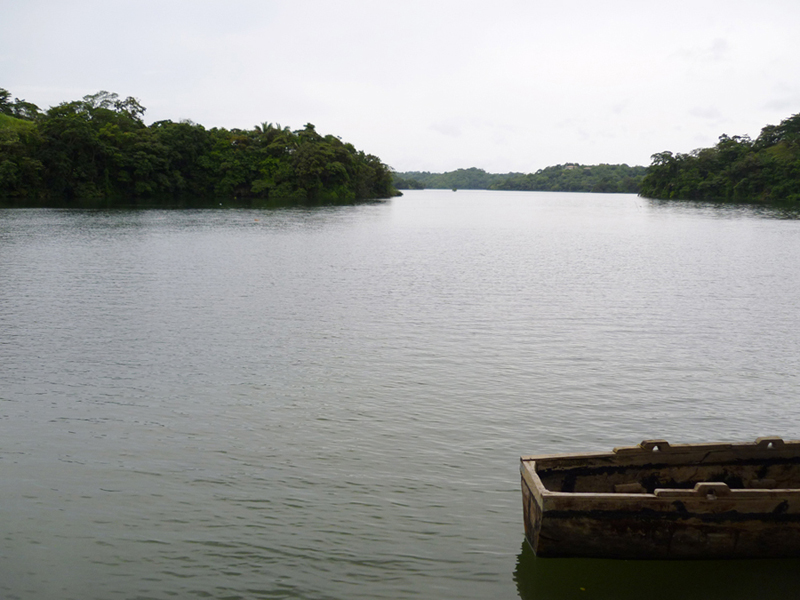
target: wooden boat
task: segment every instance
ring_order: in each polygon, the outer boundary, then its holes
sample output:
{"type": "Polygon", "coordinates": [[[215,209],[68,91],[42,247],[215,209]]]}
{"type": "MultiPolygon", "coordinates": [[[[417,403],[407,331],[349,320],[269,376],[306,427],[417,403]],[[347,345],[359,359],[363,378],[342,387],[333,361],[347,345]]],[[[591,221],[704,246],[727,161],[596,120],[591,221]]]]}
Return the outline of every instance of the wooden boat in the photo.
{"type": "Polygon", "coordinates": [[[578,557],[662,559],[800,557],[800,441],[785,442],[780,437],[764,437],[752,443],[690,444],[671,445],[666,440],[647,440],[635,447],[615,448],[612,453],[530,456],[521,457],[522,496],[526,537],[538,557],[578,557]]]}

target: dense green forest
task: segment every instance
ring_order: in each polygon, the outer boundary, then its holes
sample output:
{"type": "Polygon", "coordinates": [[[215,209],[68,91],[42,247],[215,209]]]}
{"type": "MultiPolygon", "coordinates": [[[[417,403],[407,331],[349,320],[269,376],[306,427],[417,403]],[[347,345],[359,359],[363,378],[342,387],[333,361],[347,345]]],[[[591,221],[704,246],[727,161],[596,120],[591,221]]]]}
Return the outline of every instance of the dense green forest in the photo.
{"type": "Polygon", "coordinates": [[[642,183],[640,192],[642,196],[659,199],[703,200],[702,201],[783,204],[800,204],[800,113],[784,120],[777,126],[769,125],[763,128],[755,141],[746,136],[721,136],[715,147],[698,149],[687,154],[664,152],[653,155],[653,161],[642,183]]]}
{"type": "Polygon", "coordinates": [[[132,205],[164,206],[217,205],[221,202],[248,205],[348,203],[393,196],[397,189],[469,189],[633,193],[652,198],[735,202],[800,203],[800,114],[763,128],[758,138],[722,135],[716,146],[678,155],[668,151],[655,154],[650,167],[604,164],[587,166],[573,163],[551,166],[533,173],[492,174],[476,167],[443,173],[417,172],[393,173],[379,158],[365,153],[331,135],[321,136],[311,123],[296,131],[266,122],[250,130],[207,128],[189,121],[159,121],[148,126],[142,121],[145,109],[134,97],[124,98],[104,91],[42,111],[33,103],[11,98],[9,91],[0,88],[0,203],[25,206],[132,205]]]}
{"type": "Polygon", "coordinates": [[[394,185],[399,189],[477,189],[535,191],[557,191],[611,193],[637,193],[646,168],[642,166],[614,165],[604,164],[589,166],[572,163],[551,166],[529,174],[517,173],[493,174],[477,168],[461,169],[445,173],[413,172],[395,173],[394,185]]]}
{"type": "Polygon", "coordinates": [[[321,136],[310,123],[298,131],[265,122],[250,130],[207,128],[189,121],[160,121],[147,126],[142,119],[145,109],[135,98],[120,99],[118,95],[104,91],[42,111],[35,104],[12,98],[8,91],[0,88],[0,201],[23,206],[131,205],[174,206],[235,202],[244,205],[349,203],[395,195],[390,168],[378,159],[331,135],[321,136]]]}

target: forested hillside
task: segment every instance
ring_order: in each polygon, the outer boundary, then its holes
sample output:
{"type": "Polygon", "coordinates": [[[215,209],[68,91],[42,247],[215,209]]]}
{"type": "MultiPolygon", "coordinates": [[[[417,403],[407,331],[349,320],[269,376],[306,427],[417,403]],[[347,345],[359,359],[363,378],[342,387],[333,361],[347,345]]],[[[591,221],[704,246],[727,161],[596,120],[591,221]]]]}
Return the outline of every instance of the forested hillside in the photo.
{"type": "Polygon", "coordinates": [[[590,166],[573,163],[551,166],[529,174],[518,173],[492,174],[476,168],[462,169],[445,173],[413,172],[395,173],[395,186],[399,189],[479,189],[533,191],[557,191],[611,193],[637,193],[646,168],[642,166],[614,165],[603,164],[590,166]]]}
{"type": "Polygon", "coordinates": [[[272,202],[306,204],[347,203],[395,195],[390,169],[378,159],[331,135],[321,136],[310,123],[298,131],[265,122],[250,130],[207,128],[192,122],[159,121],[148,126],[142,120],[145,109],[135,98],[120,99],[116,94],[100,92],[77,101],[66,102],[42,112],[36,105],[12,98],[8,91],[0,89],[0,201],[20,205],[67,206],[91,204],[116,205],[142,204],[171,206],[230,201],[258,206],[272,202]]]}
{"type": "Polygon", "coordinates": [[[784,120],[777,126],[769,125],[763,128],[759,136],[753,141],[747,136],[721,136],[715,147],[698,149],[686,154],[677,154],[667,151],[653,155],[653,161],[642,183],[640,194],[652,198],[736,202],[784,203],[795,204],[800,203],[800,113],[784,120]]]}

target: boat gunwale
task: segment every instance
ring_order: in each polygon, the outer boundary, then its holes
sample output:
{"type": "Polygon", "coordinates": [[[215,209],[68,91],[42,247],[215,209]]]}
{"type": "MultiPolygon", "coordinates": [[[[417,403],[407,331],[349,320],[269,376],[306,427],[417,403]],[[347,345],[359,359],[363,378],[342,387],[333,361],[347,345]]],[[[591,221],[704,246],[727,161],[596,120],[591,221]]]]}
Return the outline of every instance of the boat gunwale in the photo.
{"type": "Polygon", "coordinates": [[[800,440],[790,440],[786,441],[777,436],[757,438],[755,442],[687,444],[671,444],[665,440],[645,440],[635,446],[616,447],[610,452],[597,452],[531,455],[524,455],[519,458],[524,462],[531,461],[549,462],[554,461],[562,462],[575,460],[614,459],[632,459],[648,457],[662,459],[670,462],[678,458],[686,458],[686,454],[694,454],[732,452],[739,453],[751,451],[768,454],[787,454],[800,456],[800,440]]]}
{"type": "Polygon", "coordinates": [[[672,505],[675,500],[689,501],[693,504],[722,501],[726,504],[782,498],[800,499],[800,487],[762,488],[731,488],[723,482],[700,481],[690,488],[659,487],[652,492],[578,492],[551,490],[543,483],[540,473],[547,471],[558,472],[582,468],[591,469],[661,468],[695,463],[707,466],[748,462],[760,462],[769,458],[780,462],[787,461],[800,462],[800,441],[785,441],[776,436],[743,443],[691,444],[670,445],[664,440],[645,440],[637,446],[616,448],[611,452],[594,452],[579,454],[562,454],[520,456],[520,472],[543,511],[565,501],[583,501],[641,504],[659,504],[672,505]],[[691,456],[702,457],[699,461],[688,460],[691,456]],[[652,448],[660,446],[656,453],[652,448]]]}

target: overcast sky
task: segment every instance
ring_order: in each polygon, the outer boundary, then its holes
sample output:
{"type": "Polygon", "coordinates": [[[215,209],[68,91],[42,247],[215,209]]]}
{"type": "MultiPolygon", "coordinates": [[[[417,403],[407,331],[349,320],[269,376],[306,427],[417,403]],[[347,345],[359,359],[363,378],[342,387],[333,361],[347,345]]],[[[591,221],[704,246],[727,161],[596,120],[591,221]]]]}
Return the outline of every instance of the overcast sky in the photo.
{"type": "Polygon", "coordinates": [[[297,129],[311,121],[320,133],[337,135],[399,170],[441,171],[476,166],[491,172],[530,171],[565,162],[649,164],[651,154],[665,150],[683,152],[715,144],[720,134],[757,136],[761,128],[800,112],[800,0],[539,1],[367,0],[81,1],[0,0],[0,87],[45,109],[102,90],[135,97],[146,107],[145,121],[190,119],[207,127],[249,128],[266,121],[297,129]]]}

